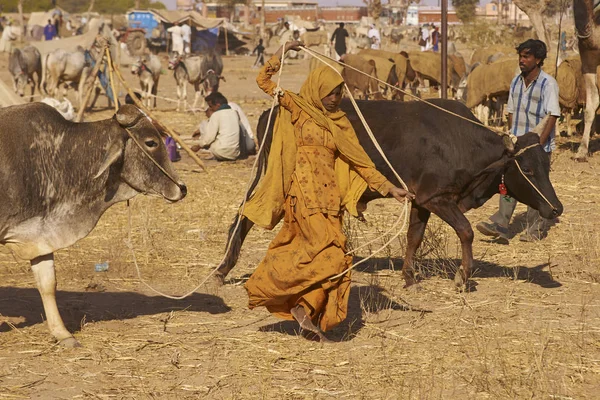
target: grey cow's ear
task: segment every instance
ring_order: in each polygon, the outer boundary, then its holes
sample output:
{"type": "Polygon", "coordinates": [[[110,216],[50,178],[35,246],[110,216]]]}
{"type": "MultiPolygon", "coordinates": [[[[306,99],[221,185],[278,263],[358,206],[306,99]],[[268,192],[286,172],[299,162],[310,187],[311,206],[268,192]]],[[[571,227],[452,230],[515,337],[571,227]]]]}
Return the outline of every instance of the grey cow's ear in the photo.
{"type": "Polygon", "coordinates": [[[114,163],[120,158],[123,152],[123,148],[121,143],[117,142],[113,142],[109,148],[101,165],[98,172],[96,174],[93,179],[97,179],[99,177],[114,163]]]}
{"type": "Polygon", "coordinates": [[[136,106],[128,104],[121,106],[115,115],[115,118],[119,125],[124,128],[128,128],[136,124],[140,119],[145,117],[145,114],[140,111],[136,106]]]}

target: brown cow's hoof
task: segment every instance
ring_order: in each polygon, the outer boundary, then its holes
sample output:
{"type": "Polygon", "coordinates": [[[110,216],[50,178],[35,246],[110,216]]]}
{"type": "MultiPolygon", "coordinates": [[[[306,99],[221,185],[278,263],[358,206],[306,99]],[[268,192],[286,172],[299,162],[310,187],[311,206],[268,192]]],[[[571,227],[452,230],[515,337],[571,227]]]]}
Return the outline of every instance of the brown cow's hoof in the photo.
{"type": "Polygon", "coordinates": [[[218,286],[223,286],[225,283],[225,276],[219,272],[215,272],[217,273],[213,274],[212,279],[213,283],[218,286]]]}
{"type": "Polygon", "coordinates": [[[62,347],[69,348],[75,348],[82,347],[82,345],[73,337],[69,337],[59,341],[59,343],[62,347]]]}
{"type": "Polygon", "coordinates": [[[414,286],[418,284],[417,280],[414,277],[410,278],[406,278],[405,276],[405,284],[402,288],[407,289],[413,287],[413,288],[417,288],[417,286],[414,286]]]}
{"type": "Polygon", "coordinates": [[[587,156],[580,156],[578,155],[572,158],[573,160],[581,163],[588,162],[588,160],[587,156]]]}

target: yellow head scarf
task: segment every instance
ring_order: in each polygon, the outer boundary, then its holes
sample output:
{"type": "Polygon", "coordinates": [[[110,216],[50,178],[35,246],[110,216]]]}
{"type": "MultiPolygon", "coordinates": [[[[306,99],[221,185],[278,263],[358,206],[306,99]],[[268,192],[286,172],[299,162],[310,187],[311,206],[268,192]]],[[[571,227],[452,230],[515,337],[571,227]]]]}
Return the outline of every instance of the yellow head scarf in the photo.
{"type": "MultiPolygon", "coordinates": [[[[357,215],[356,205],[367,185],[351,166],[374,167],[373,163],[359,143],[354,130],[344,112],[340,110],[331,113],[326,110],[321,101],[343,82],[341,76],[329,67],[325,66],[316,69],[311,72],[301,88],[300,95],[285,91],[301,109],[308,114],[317,125],[331,132],[336,146],[341,155],[336,160],[335,171],[342,197],[341,205],[353,215],[357,215]]],[[[259,186],[247,203],[243,214],[258,225],[271,230],[283,216],[283,203],[291,185],[291,180],[295,167],[296,145],[290,112],[280,106],[278,117],[275,124],[267,171],[259,186]]]]}

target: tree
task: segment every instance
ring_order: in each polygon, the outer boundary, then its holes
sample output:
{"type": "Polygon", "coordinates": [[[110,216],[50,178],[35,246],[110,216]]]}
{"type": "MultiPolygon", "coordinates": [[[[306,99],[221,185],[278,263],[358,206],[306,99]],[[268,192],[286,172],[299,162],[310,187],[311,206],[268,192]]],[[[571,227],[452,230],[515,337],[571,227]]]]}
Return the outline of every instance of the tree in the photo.
{"type": "Polygon", "coordinates": [[[539,39],[549,46],[550,34],[545,24],[544,17],[550,16],[562,10],[566,10],[570,4],[570,1],[564,0],[513,0],[516,6],[524,12],[529,18],[531,23],[534,28],[539,39]]]}
{"type": "Polygon", "coordinates": [[[479,0],[452,0],[452,4],[456,11],[457,17],[464,23],[471,22],[475,18],[476,6],[479,2],[479,0]]]}
{"type": "Polygon", "coordinates": [[[379,19],[382,11],[382,7],[381,0],[363,0],[363,1],[367,6],[368,11],[368,15],[374,19],[376,21],[379,19]]]}
{"type": "Polygon", "coordinates": [[[233,18],[235,14],[235,11],[236,5],[241,4],[246,4],[246,0],[217,0],[218,3],[222,5],[228,10],[230,18],[230,21],[233,21],[233,18]]]}

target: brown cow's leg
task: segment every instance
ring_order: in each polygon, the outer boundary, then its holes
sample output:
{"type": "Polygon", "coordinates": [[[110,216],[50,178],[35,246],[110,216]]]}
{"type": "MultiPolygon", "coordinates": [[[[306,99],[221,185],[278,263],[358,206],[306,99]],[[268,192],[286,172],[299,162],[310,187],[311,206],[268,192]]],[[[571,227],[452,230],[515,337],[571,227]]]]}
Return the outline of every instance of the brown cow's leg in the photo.
{"type": "Polygon", "coordinates": [[[428,209],[437,215],[454,229],[461,242],[462,254],[462,260],[461,267],[456,273],[454,281],[458,290],[464,290],[471,273],[473,261],[472,246],[474,235],[472,228],[468,220],[459,209],[456,203],[442,199],[437,199],[428,204],[428,209]]]}
{"type": "Polygon", "coordinates": [[[55,296],[56,292],[56,279],[54,265],[54,259],[53,254],[48,254],[31,260],[31,266],[42,300],[47,320],[48,327],[51,333],[62,346],[69,347],[80,347],[79,343],[65,327],[58,310],[55,296]]]}
{"type": "Polygon", "coordinates": [[[413,205],[410,211],[410,222],[407,234],[407,248],[402,270],[403,276],[405,280],[405,288],[417,283],[413,266],[413,260],[415,252],[419,247],[424,236],[426,226],[430,215],[430,211],[413,205]]]}

